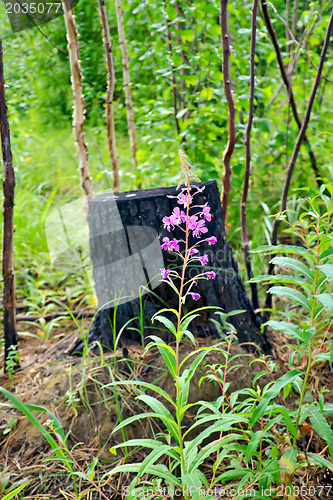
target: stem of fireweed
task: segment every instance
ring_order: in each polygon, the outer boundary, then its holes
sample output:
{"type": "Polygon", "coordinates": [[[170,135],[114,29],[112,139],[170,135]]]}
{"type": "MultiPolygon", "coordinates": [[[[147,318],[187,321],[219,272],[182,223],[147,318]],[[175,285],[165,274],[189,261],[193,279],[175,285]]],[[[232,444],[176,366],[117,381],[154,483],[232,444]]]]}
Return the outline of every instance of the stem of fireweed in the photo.
{"type": "MultiPolygon", "coordinates": [[[[181,426],[181,390],[178,379],[180,375],[180,368],[179,349],[182,338],[181,331],[181,322],[184,286],[185,282],[185,275],[188,259],[188,254],[189,246],[188,242],[189,238],[189,221],[190,193],[191,189],[190,184],[190,178],[188,169],[186,162],[182,162],[185,169],[188,200],[186,210],[185,244],[185,251],[181,279],[180,284],[178,306],[177,328],[176,345],[176,415],[178,434],[178,440],[181,462],[181,470],[182,474],[185,474],[185,461],[183,445],[183,438],[181,426]]],[[[185,491],[184,494],[185,500],[188,498],[188,497],[185,491]]]]}
{"type": "MultiPolygon", "coordinates": [[[[313,295],[312,306],[310,319],[310,323],[309,330],[315,326],[315,315],[317,304],[316,294],[317,294],[318,281],[320,274],[319,268],[318,267],[320,263],[320,215],[316,213],[314,207],[312,206],[314,212],[317,216],[316,226],[317,242],[317,246],[315,254],[315,272],[312,291],[313,295]]],[[[308,351],[308,358],[307,367],[303,383],[300,397],[299,406],[296,419],[295,432],[293,443],[294,447],[296,446],[297,436],[300,422],[303,403],[305,396],[308,381],[312,365],[312,349],[315,336],[314,334],[309,342],[308,351]]]]}

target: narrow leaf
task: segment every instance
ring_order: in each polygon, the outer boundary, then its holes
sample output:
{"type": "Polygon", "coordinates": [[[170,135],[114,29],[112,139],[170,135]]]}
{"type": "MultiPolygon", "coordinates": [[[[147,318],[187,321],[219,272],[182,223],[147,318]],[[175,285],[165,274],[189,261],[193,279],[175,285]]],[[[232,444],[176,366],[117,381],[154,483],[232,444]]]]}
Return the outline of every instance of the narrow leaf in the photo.
{"type": "Polygon", "coordinates": [[[315,296],[324,307],[326,309],[332,314],[333,314],[333,298],[332,294],[324,293],[320,294],[315,296]]]}
{"type": "Polygon", "coordinates": [[[300,292],[291,288],[287,287],[274,286],[269,289],[269,292],[273,294],[282,295],[287,297],[296,302],[303,307],[309,311],[311,310],[311,305],[309,300],[300,292]]]}
{"type": "Polygon", "coordinates": [[[333,265],[331,264],[323,264],[325,265],[318,266],[321,271],[326,275],[329,280],[333,281],[333,265]]]}
{"type": "Polygon", "coordinates": [[[289,323],[285,321],[279,321],[271,320],[265,323],[265,324],[269,326],[273,329],[281,332],[288,335],[293,338],[303,343],[302,332],[301,328],[296,325],[289,323]]]}
{"type": "Polygon", "coordinates": [[[253,413],[252,417],[250,421],[251,428],[257,421],[265,411],[270,401],[276,397],[280,392],[283,387],[295,381],[300,378],[300,376],[303,372],[299,370],[292,370],[276,380],[274,383],[263,397],[261,401],[253,413]]]}
{"type": "Polygon", "coordinates": [[[288,257],[283,257],[277,256],[272,259],[271,262],[272,263],[277,265],[284,266],[288,267],[298,272],[309,279],[311,281],[315,280],[314,279],[314,275],[312,271],[308,266],[296,259],[288,257]]]}

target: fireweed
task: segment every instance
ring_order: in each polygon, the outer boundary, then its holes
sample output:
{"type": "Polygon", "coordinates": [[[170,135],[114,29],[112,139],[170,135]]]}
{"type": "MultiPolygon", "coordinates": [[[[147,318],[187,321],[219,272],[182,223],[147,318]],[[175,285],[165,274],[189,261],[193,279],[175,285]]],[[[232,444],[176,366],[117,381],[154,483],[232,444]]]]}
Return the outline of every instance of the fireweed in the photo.
{"type": "MultiPolygon", "coordinates": [[[[159,399],[146,394],[141,395],[137,398],[148,406],[151,411],[131,417],[120,423],[114,430],[114,433],[137,420],[145,418],[157,418],[162,422],[165,430],[157,439],[132,439],[117,447],[141,446],[153,449],[142,463],[126,464],[115,467],[109,474],[122,473],[137,473],[135,478],[125,492],[127,500],[141,497],[159,499],[173,498],[176,490],[182,492],[184,500],[204,498],[215,498],[212,494],[207,494],[212,485],[200,469],[205,460],[225,445],[226,431],[239,430],[236,425],[247,420],[241,415],[225,414],[223,408],[223,397],[213,403],[203,402],[188,404],[190,383],[198,367],[208,353],[215,349],[221,352],[221,359],[224,351],[218,347],[200,348],[180,360],[180,345],[185,336],[196,347],[195,339],[189,328],[190,323],[199,316],[199,312],[211,306],[200,307],[188,313],[183,313],[183,306],[188,299],[196,301],[200,299],[200,295],[196,290],[199,280],[210,280],[215,278],[215,272],[204,268],[210,262],[207,255],[200,255],[199,250],[201,243],[206,242],[210,245],[216,244],[217,238],[213,235],[208,235],[206,224],[212,217],[209,204],[199,205],[195,203],[197,195],[205,189],[191,184],[191,179],[198,180],[191,172],[191,167],[184,153],[179,152],[182,169],[182,180],[178,187],[177,204],[170,215],[163,218],[163,226],[169,232],[177,228],[183,233],[183,239],[164,237],[161,247],[164,251],[172,252],[182,260],[181,271],[165,269],[161,269],[162,278],[178,296],[178,309],[161,309],[153,316],[152,321],[159,321],[169,330],[175,340],[175,347],[166,344],[164,340],[156,336],[150,336],[151,342],[146,346],[146,351],[154,347],[158,349],[174,382],[176,390],[175,400],[165,391],[156,385],[138,381],[127,381],[123,383],[146,387],[158,395],[159,399]],[[189,409],[197,406],[196,421],[188,429],[184,429],[183,420],[189,409]],[[193,263],[202,268],[202,272],[191,278],[186,276],[186,270],[193,263]],[[200,448],[203,441],[216,433],[221,437],[200,448]],[[162,456],[167,458],[168,466],[159,462],[162,456]],[[175,316],[174,322],[165,316],[165,312],[175,316]],[[144,480],[143,475],[148,475],[151,480],[144,480]],[[162,397],[168,403],[168,407],[161,401],[162,397]],[[193,431],[197,436],[189,438],[193,431]]],[[[240,432],[238,437],[234,434],[233,440],[242,439],[240,432]]]]}

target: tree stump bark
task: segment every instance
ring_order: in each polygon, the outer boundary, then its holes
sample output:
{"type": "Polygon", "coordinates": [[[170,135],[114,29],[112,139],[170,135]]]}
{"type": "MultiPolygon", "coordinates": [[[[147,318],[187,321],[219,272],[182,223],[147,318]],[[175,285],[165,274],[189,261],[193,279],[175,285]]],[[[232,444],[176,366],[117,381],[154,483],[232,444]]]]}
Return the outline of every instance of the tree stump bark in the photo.
{"type": "MultiPolygon", "coordinates": [[[[163,307],[177,307],[178,298],[173,290],[165,283],[160,281],[159,267],[174,268],[182,264],[175,259],[175,254],[162,251],[163,261],[160,255],[160,244],[165,236],[178,238],[182,237],[179,227],[169,234],[163,227],[162,217],[170,215],[178,200],[174,198],[179,192],[175,187],[171,187],[95,196],[89,203],[90,250],[94,269],[94,276],[100,309],[92,326],[91,336],[102,341],[104,345],[112,347],[119,332],[123,328],[121,339],[122,345],[132,341],[137,342],[141,340],[141,335],[153,334],[151,320],[152,315],[163,307]],[[138,291],[140,285],[150,290],[140,298],[138,291]],[[121,294],[128,298],[117,300],[121,294]]],[[[185,306],[189,311],[204,306],[217,306],[227,313],[236,310],[244,311],[228,319],[235,326],[239,343],[254,343],[266,352],[270,351],[266,335],[260,332],[261,317],[255,314],[248,298],[229,244],[222,236],[224,232],[220,198],[216,180],[199,185],[205,187],[204,191],[196,196],[195,203],[200,204],[208,203],[211,208],[212,220],[206,224],[209,232],[205,236],[215,236],[219,241],[212,247],[206,241],[199,246],[200,253],[209,255],[209,263],[204,270],[215,270],[216,278],[212,280],[200,280],[194,291],[200,293],[201,299],[195,303],[192,299],[186,300],[185,306]]],[[[192,324],[193,334],[200,337],[218,334],[215,324],[211,320],[220,318],[215,314],[219,309],[206,309],[192,324]]],[[[193,276],[204,271],[200,266],[188,270],[193,276]]],[[[153,324],[158,328],[162,325],[153,324]]]]}

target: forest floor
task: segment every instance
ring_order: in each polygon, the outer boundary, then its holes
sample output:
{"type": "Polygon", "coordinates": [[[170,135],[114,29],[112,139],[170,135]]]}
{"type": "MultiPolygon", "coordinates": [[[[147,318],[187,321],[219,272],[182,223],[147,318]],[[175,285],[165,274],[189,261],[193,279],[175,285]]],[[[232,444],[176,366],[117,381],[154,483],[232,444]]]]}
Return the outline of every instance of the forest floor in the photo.
{"type": "MultiPolygon", "coordinates": [[[[127,346],[126,358],[122,349],[103,354],[95,347],[81,357],[68,356],[69,351],[80,337],[80,333],[73,322],[67,321],[67,325],[54,337],[44,341],[36,335],[36,327],[21,328],[20,339],[20,355],[21,369],[9,378],[4,375],[0,378],[0,385],[8,389],[25,404],[38,405],[48,410],[58,418],[65,434],[67,447],[75,460],[73,473],[66,468],[66,464],[58,460],[44,437],[19,410],[13,408],[5,397],[1,395],[0,412],[0,488],[5,492],[7,487],[31,481],[19,498],[39,500],[78,499],[101,499],[101,495],[87,478],[92,478],[106,497],[114,499],[122,498],[122,487],[129,484],[132,477],[128,475],[107,475],[110,470],[126,458],[129,463],[144,459],[144,452],[138,448],[115,452],[114,447],[124,439],[143,437],[153,438],[161,430],[149,420],[135,422],[122,433],[111,434],[118,421],[145,410],[136,398],[141,389],[133,385],[110,385],[110,383],[136,379],[156,383],[173,395],[174,387],[157,353],[144,354],[144,348],[139,345],[127,346]]],[[[241,354],[240,365],[230,376],[231,392],[244,387],[251,387],[252,378],[261,370],[258,363],[249,364],[255,359],[254,354],[247,354],[239,345],[233,345],[232,354],[241,354]]],[[[324,384],[328,390],[328,398],[333,402],[333,371],[326,365],[318,365],[312,374],[310,383],[317,395],[324,384]]],[[[213,401],[220,394],[215,385],[207,381],[198,388],[198,382],[205,371],[202,367],[192,383],[190,401],[203,399],[213,401]]],[[[280,349],[287,342],[282,334],[274,335],[271,331],[274,347],[274,355],[278,370],[275,376],[279,376],[288,371],[288,349],[280,349]]],[[[312,474],[320,481],[324,471],[314,467],[310,471],[305,468],[297,470],[294,481],[300,486],[305,484],[309,492],[314,485],[312,474]]],[[[307,451],[325,454],[325,443],[311,427],[304,427],[307,451]]],[[[50,414],[44,411],[34,411],[39,421],[47,430],[50,414]]],[[[220,355],[213,349],[206,360],[207,365],[221,362],[220,355]]],[[[198,346],[215,346],[217,339],[208,338],[198,341],[198,346]]],[[[297,401],[297,394],[292,391],[288,397],[288,403],[291,407],[297,401]]],[[[81,323],[81,329],[89,331],[91,316],[81,323]]],[[[182,358],[194,348],[185,343],[182,348],[182,358]]],[[[208,461],[204,468],[207,475],[211,474],[212,463],[208,461]]],[[[190,413],[184,425],[194,423],[190,413]]],[[[312,495],[308,497],[303,495],[298,498],[317,498],[312,495]]],[[[322,498],[333,498],[333,494],[322,498]]],[[[304,448],[301,441],[299,447],[304,448]]]]}

